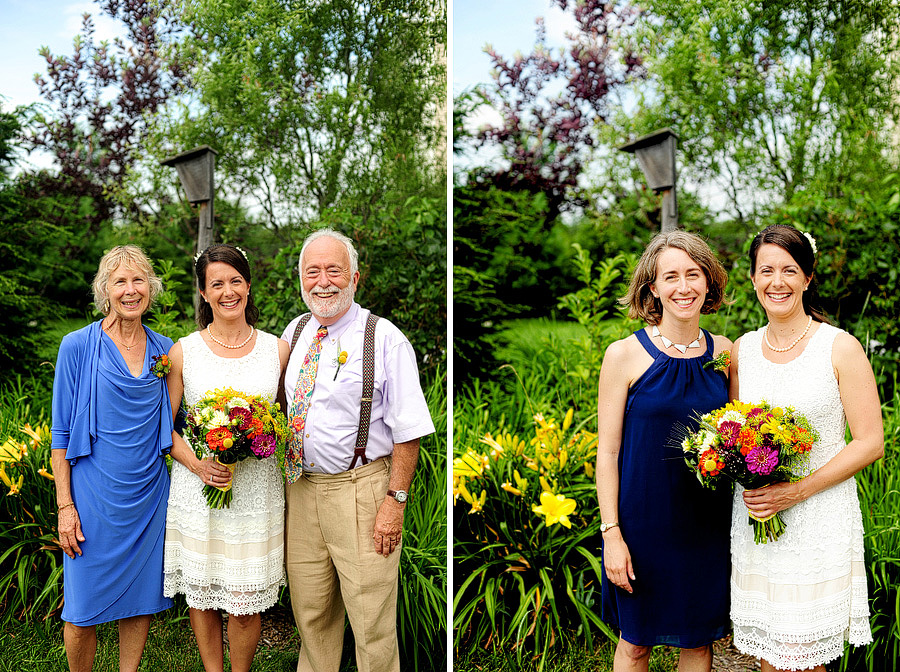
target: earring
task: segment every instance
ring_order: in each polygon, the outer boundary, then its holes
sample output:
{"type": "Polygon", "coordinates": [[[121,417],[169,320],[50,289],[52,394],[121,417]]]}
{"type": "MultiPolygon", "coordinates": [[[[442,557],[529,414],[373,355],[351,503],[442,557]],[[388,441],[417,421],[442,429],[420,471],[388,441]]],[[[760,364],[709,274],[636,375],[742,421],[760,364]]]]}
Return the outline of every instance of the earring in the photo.
{"type": "Polygon", "coordinates": [[[107,299],[105,302],[105,313],[109,314],[111,303],[110,305],[110,301],[107,299]]]}

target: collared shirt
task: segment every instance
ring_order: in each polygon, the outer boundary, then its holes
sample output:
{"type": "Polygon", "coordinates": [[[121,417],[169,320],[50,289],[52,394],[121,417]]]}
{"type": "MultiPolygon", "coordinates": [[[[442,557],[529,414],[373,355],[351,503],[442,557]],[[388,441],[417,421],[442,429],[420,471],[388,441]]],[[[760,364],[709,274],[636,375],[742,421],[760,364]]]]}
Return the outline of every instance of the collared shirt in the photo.
{"type": "MultiPolygon", "coordinates": [[[[334,474],[348,470],[353,456],[359,422],[362,387],[362,351],[366,321],[370,312],[353,302],[348,312],[328,328],[328,335],[323,339],[316,378],[304,431],[302,464],[304,471],[334,474]],[[347,361],[339,366],[338,357],[342,351],[347,353],[347,361]]],[[[414,351],[407,338],[388,320],[380,318],[375,329],[375,376],[369,435],[366,456],[370,461],[390,455],[394,445],[423,437],[435,431],[420,383],[414,351]]],[[[289,403],[293,397],[303,361],[320,323],[313,315],[299,337],[287,366],[285,376],[285,393],[289,403]]],[[[282,335],[283,340],[291,341],[299,316],[287,326],[282,335]]]]}

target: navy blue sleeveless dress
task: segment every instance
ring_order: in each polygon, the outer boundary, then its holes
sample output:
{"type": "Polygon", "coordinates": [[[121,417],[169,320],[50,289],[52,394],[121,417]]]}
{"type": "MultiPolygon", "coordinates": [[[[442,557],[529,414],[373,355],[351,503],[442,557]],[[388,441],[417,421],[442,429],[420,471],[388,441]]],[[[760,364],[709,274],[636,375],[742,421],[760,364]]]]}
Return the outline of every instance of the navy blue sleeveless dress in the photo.
{"type": "Polygon", "coordinates": [[[632,386],[628,392],[618,464],[620,477],[618,509],[621,532],[630,552],[636,579],[630,582],[634,591],[631,595],[602,576],[602,619],[620,630],[623,638],[633,645],[667,645],[683,648],[698,648],[725,636],[729,631],[729,588],[730,566],[729,545],[731,490],[725,487],[718,491],[705,490],[684,463],[680,443],[686,428],[696,429],[695,416],[725,405],[729,399],[725,374],[703,366],[712,356],[712,337],[704,330],[707,349],[701,356],[688,359],[673,358],[656,348],[643,328],[634,333],[655,362],[632,386]]]}

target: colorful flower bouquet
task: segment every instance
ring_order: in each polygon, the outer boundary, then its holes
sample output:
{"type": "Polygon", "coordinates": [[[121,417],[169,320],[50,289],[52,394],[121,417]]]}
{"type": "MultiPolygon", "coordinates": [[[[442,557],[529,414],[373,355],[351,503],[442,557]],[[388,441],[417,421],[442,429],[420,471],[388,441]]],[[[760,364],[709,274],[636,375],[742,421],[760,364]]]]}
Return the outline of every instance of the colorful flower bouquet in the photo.
{"type": "MultiPolygon", "coordinates": [[[[809,453],[818,435],[806,419],[791,407],[779,408],[764,402],[752,404],[735,401],[700,417],[698,430],[688,435],[681,443],[687,465],[693,470],[704,487],[715,489],[724,481],[735,481],[750,490],[781,482],[795,482],[804,476],[809,453]]],[[[762,520],[750,513],[751,522],[754,527],[754,539],[757,544],[776,540],[786,527],[779,512],[762,520]]]]}
{"type": "MultiPolygon", "coordinates": [[[[209,393],[196,404],[188,409],[186,416],[187,432],[200,458],[214,456],[217,462],[228,468],[233,474],[238,461],[252,457],[260,460],[274,455],[277,447],[285,447],[289,434],[287,422],[277,403],[271,404],[258,395],[249,395],[227,388],[209,393]]],[[[204,494],[210,508],[228,508],[232,499],[231,482],[224,486],[204,485],[204,494]]]]}

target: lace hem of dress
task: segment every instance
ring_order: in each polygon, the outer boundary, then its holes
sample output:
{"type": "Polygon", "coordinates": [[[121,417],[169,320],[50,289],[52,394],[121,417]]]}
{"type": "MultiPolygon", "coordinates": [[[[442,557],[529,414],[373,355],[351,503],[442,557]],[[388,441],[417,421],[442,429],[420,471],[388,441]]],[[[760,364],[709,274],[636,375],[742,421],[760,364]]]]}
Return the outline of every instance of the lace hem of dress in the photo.
{"type": "Polygon", "coordinates": [[[767,632],[752,626],[735,624],[733,640],[736,647],[740,652],[763,659],[779,670],[799,671],[826,664],[840,657],[843,653],[845,640],[855,646],[862,646],[873,642],[868,619],[851,618],[849,627],[837,633],[828,635],[808,637],[804,642],[783,642],[772,639],[767,632]]]}
{"type": "Polygon", "coordinates": [[[179,570],[171,574],[164,574],[163,594],[167,597],[173,597],[179,593],[184,594],[189,607],[202,610],[221,609],[230,614],[238,616],[259,613],[268,609],[277,602],[280,589],[285,583],[284,576],[279,580],[269,585],[256,588],[248,587],[242,590],[217,584],[201,585],[189,582],[179,570]]]}

